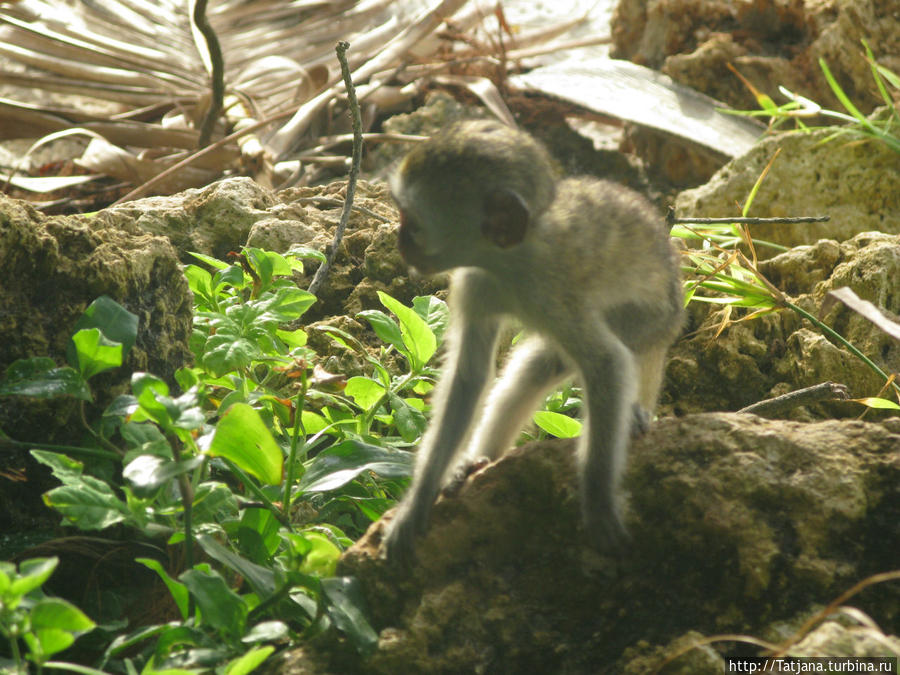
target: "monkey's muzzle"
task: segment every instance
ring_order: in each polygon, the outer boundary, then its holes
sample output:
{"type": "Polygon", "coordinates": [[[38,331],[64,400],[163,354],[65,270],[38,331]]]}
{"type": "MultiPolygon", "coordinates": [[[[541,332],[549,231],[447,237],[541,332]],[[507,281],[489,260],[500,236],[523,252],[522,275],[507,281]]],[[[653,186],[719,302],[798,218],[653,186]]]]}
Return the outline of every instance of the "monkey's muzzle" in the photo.
{"type": "Polygon", "coordinates": [[[422,234],[422,230],[418,223],[404,211],[400,211],[400,226],[398,234],[398,248],[403,259],[409,266],[424,274],[429,274],[436,271],[433,263],[424,251],[420,241],[422,234]]]}

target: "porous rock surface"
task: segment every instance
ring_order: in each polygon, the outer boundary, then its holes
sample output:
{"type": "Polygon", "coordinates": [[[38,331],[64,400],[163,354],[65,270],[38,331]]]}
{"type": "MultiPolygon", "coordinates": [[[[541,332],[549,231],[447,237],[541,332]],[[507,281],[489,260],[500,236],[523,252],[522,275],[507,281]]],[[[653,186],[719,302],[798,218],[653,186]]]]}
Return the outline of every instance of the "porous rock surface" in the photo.
{"type": "MultiPolygon", "coordinates": [[[[324,252],[330,250],[346,195],[346,181],[337,181],[325,186],[292,188],[273,193],[245,176],[221,180],[203,188],[188,190],[171,196],[149,197],[104,210],[97,217],[110,226],[128,223],[150,233],[168,237],[184,263],[197,263],[190,253],[197,252],[232,262],[229,254],[240,250],[245,245],[283,253],[298,245],[324,252]]],[[[396,247],[396,213],[384,184],[359,181],[349,222],[327,282],[321,289],[317,302],[305,316],[306,320],[339,315],[354,315],[364,309],[381,308],[376,291],[381,290],[408,303],[411,298],[440,288],[441,284],[425,280],[410,280],[396,247]]],[[[300,287],[306,288],[318,266],[318,262],[306,261],[304,274],[295,279],[300,287]]]]}
{"type": "MultiPolygon", "coordinates": [[[[812,325],[788,308],[729,325],[717,336],[729,310],[708,312],[698,303],[690,309],[695,323],[690,326],[690,335],[677,343],[670,353],[661,411],[680,414],[714,410],[735,410],[767,398],[828,381],[847,385],[851,399],[878,395],[885,382],[844,346],[815,330],[812,325]]],[[[830,326],[887,372],[900,372],[900,343],[853,310],[838,302],[823,315],[821,311],[829,291],[848,286],[857,296],[874,304],[890,320],[900,322],[900,236],[878,232],[863,232],[844,242],[824,239],[810,246],[800,246],[760,263],[760,271],[794,303],[830,326]]],[[[805,420],[836,416],[858,416],[864,409],[857,403],[836,401],[795,409],[787,416],[805,420]]]]}
{"type": "MultiPolygon", "coordinates": [[[[305,648],[271,664],[272,672],[450,673],[457,672],[648,673],[675,651],[708,635],[736,632],[787,637],[822,599],[833,597],[870,573],[892,568],[900,535],[896,485],[900,475],[900,425],[831,421],[811,424],[769,420],[742,414],[706,414],[661,420],[633,445],[625,485],[630,495],[627,518],[633,540],[618,558],[599,555],[583,547],[580,534],[571,441],[529,443],[469,477],[458,493],[445,495],[434,508],[429,531],[417,545],[417,563],[408,570],[377,557],[385,523],[377,523],[342,559],[338,573],[353,575],[360,581],[379,640],[374,656],[356,663],[333,645],[322,652],[305,648]]],[[[897,621],[898,590],[885,584],[857,602],[877,621],[897,621]]],[[[710,648],[697,648],[679,659],[684,672],[721,672],[721,655],[710,648]]],[[[744,653],[739,645],[722,645],[725,654],[744,653]]],[[[829,654],[824,645],[812,653],[829,654]]]]}
{"type": "MultiPolygon", "coordinates": [[[[128,354],[124,367],[99,375],[93,381],[98,405],[108,402],[113,394],[122,392],[134,371],[147,371],[172,382],[175,370],[189,363],[190,355],[187,344],[191,328],[191,297],[176,254],[167,239],[145,233],[138,226],[124,222],[112,227],[87,216],[44,216],[24,202],[0,197],[0,371],[18,359],[49,355],[62,366],[74,324],[92,301],[105,294],[138,316],[138,333],[135,345],[128,354]]],[[[47,417],[39,404],[37,418],[28,413],[34,401],[8,396],[0,407],[0,428],[19,440],[50,440],[77,434],[77,425],[67,418],[47,417]]]]}
{"type": "Polygon", "coordinates": [[[728,67],[730,63],[759,90],[780,102],[779,84],[833,109],[844,110],[832,93],[818,64],[823,58],[850,99],[866,113],[884,102],[874,85],[861,40],[866,39],[880,64],[900,73],[900,15],[893,1],[873,0],[619,0],[612,22],[613,54],[661,70],[680,83],[691,86],[739,109],[759,108],[751,92],[728,67]]]}
{"type": "MultiPolygon", "coordinates": [[[[748,227],[753,238],[789,247],[814,243],[821,239],[847,240],[857,233],[875,230],[895,234],[900,233],[900,154],[882,143],[872,140],[850,142],[852,137],[839,137],[826,142],[832,131],[822,130],[809,133],[783,133],[764,139],[749,152],[725,165],[705,185],[680,193],[675,204],[678,217],[723,217],[740,215],[738,205],[746,202],[754,185],[771,161],[771,167],[754,198],[748,215],[758,217],[829,216],[830,221],[819,223],[801,223],[755,224],[748,227]]],[[[772,256],[772,249],[760,245],[757,252],[763,257],[772,256]]]]}
{"type": "MultiPolygon", "coordinates": [[[[75,324],[90,303],[106,294],[138,317],[138,335],[122,366],[91,378],[93,404],[85,406],[84,417],[90,424],[118,394],[130,393],[130,374],[141,371],[153,373],[174,385],[174,371],[190,363],[188,344],[192,319],[191,296],[175,251],[167,239],[145,233],[131,222],[109,227],[99,219],[82,216],[43,216],[26,202],[0,197],[0,374],[19,358],[50,357],[60,366],[66,365],[66,352],[75,324]]],[[[78,446],[86,432],[79,401],[67,396],[46,399],[0,396],[0,430],[14,440],[78,446]]],[[[49,487],[46,470],[31,463],[24,449],[6,450],[0,458],[0,467],[4,472],[0,494],[0,530],[21,531],[28,528],[27,523],[45,513],[40,494],[49,487]]]]}

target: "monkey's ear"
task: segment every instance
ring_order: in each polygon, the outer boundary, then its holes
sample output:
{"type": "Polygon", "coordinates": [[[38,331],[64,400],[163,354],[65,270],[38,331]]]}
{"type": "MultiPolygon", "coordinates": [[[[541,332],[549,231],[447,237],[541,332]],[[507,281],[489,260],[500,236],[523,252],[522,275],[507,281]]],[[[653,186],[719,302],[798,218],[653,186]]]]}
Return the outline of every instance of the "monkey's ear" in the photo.
{"type": "Polygon", "coordinates": [[[490,241],[501,248],[508,248],[522,242],[527,232],[530,219],[530,210],[522,197],[512,190],[505,188],[492,191],[485,197],[483,205],[483,217],[481,228],[483,235],[490,241]]]}

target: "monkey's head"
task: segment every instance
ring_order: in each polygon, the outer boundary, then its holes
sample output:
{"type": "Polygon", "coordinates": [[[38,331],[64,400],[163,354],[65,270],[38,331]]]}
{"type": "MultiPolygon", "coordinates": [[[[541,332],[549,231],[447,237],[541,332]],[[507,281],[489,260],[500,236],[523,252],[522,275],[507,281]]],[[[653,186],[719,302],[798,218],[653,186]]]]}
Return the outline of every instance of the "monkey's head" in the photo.
{"type": "Polygon", "coordinates": [[[404,260],[419,271],[428,274],[458,267],[488,265],[501,253],[522,243],[535,221],[553,200],[555,181],[551,161],[546,150],[528,134],[494,121],[481,120],[457,123],[411,151],[403,161],[391,182],[391,191],[400,211],[399,249],[404,260]]]}

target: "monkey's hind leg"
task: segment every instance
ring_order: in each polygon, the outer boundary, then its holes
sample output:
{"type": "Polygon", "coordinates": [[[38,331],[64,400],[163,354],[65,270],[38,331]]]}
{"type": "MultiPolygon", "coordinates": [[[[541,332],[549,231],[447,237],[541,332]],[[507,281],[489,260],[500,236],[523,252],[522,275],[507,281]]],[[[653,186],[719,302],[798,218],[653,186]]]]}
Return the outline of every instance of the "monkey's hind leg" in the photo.
{"type": "Polygon", "coordinates": [[[664,376],[668,344],[668,343],[644,351],[637,355],[637,360],[639,369],[638,392],[638,401],[648,415],[648,422],[652,417],[655,411],[662,382],[664,376]]]}
{"type": "Polygon", "coordinates": [[[592,545],[601,550],[615,550],[628,539],[618,506],[616,492],[624,468],[638,390],[638,366],[631,351],[603,324],[590,339],[577,345],[573,358],[580,367],[584,387],[585,405],[585,423],[579,443],[578,456],[579,475],[581,483],[581,504],[586,536],[592,545]]]}
{"type": "Polygon", "coordinates": [[[637,401],[633,407],[631,438],[641,437],[648,430],[654,414],[663,377],[667,351],[667,345],[646,350],[636,355],[638,370],[638,388],[637,401]]]}
{"type": "Polygon", "coordinates": [[[474,433],[465,457],[465,462],[477,462],[482,458],[495,459],[505,452],[513,443],[530,415],[538,406],[544,393],[573,371],[562,359],[557,351],[542,338],[533,335],[515,348],[501,374],[488,396],[484,413],[474,433]]]}

